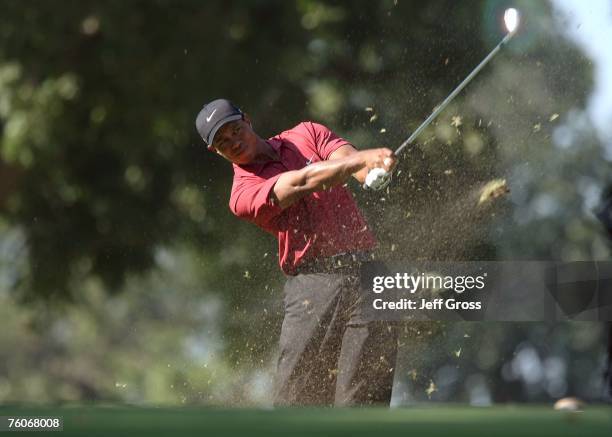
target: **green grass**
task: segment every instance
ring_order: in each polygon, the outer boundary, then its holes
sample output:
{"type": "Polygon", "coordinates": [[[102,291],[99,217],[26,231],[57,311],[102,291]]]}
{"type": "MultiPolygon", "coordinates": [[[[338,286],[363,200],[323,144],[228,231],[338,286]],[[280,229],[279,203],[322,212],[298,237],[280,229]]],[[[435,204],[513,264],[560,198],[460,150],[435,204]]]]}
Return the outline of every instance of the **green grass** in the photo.
{"type": "MultiPolygon", "coordinates": [[[[612,406],[592,406],[579,413],[554,412],[550,406],[499,406],[487,408],[473,408],[462,406],[439,406],[397,409],[289,409],[269,410],[193,408],[87,407],[71,407],[49,408],[0,406],[0,416],[62,416],[64,421],[64,431],[52,434],[59,436],[173,436],[273,436],[438,436],[452,437],[482,435],[491,436],[581,436],[612,436],[612,406]]],[[[20,432],[18,436],[34,435],[39,437],[41,433],[20,432]]]]}

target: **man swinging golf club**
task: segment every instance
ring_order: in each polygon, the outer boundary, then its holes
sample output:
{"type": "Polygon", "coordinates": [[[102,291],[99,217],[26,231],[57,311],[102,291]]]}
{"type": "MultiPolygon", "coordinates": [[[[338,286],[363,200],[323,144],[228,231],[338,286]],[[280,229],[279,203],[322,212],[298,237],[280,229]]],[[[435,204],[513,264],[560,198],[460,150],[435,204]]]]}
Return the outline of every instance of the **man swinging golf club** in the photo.
{"type": "Polygon", "coordinates": [[[352,176],[363,184],[369,171],[376,168],[391,172],[396,164],[396,157],[390,149],[382,148],[359,151],[320,123],[304,122],[266,140],[256,135],[248,116],[228,100],[219,99],[206,104],[196,118],[196,128],[209,149],[233,163],[234,176],[229,205],[234,215],[252,222],[278,239],[280,267],[287,276],[284,292],[285,313],[280,336],[280,351],[275,388],[275,405],[338,405],[389,404],[397,349],[397,328],[387,323],[364,320],[360,312],[358,268],[361,263],[370,259],[376,240],[348,190],[342,185],[352,176]]]}
{"type": "Polygon", "coordinates": [[[348,405],[389,402],[396,354],[396,327],[378,322],[367,322],[359,312],[357,266],[366,260],[376,241],[348,191],[341,185],[352,175],[366,187],[382,190],[389,182],[400,152],[414,140],[511,39],[518,28],[519,12],[511,7],[504,12],[504,19],[508,33],[500,42],[394,153],[386,148],[358,151],[321,124],[306,122],[264,141],[255,133],[248,117],[229,101],[221,99],[206,104],[196,118],[196,127],[208,147],[233,163],[234,178],[229,207],[237,216],[249,220],[278,238],[280,266],[289,277],[285,287],[285,315],[281,333],[276,404],[325,404],[348,405]]]}

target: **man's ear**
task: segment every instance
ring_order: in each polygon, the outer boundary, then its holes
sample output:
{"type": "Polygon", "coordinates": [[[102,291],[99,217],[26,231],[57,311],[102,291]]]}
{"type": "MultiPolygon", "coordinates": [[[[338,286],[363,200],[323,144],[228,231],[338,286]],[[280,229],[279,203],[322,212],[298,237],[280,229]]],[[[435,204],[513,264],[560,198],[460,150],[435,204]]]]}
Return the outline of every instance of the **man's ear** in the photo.
{"type": "Polygon", "coordinates": [[[224,155],[219,151],[217,149],[213,149],[216,154],[221,157],[225,160],[231,162],[232,162],[229,158],[224,155]]]}
{"type": "Polygon", "coordinates": [[[244,113],[243,116],[243,120],[247,123],[252,127],[252,123],[250,118],[247,113],[244,113]]]}

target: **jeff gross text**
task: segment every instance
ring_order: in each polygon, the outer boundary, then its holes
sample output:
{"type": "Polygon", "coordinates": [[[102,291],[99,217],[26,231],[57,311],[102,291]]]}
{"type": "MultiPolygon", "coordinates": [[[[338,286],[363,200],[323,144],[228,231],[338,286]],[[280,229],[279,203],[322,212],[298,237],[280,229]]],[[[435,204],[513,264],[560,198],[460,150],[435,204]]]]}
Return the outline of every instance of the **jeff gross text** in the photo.
{"type": "Polygon", "coordinates": [[[379,295],[385,291],[402,292],[412,294],[429,292],[429,298],[415,296],[410,298],[395,296],[388,300],[377,298],[372,301],[373,308],[377,310],[482,310],[482,303],[475,297],[474,301],[458,300],[454,298],[430,297],[443,291],[451,291],[459,295],[467,291],[481,291],[485,288],[487,273],[479,275],[462,275],[458,276],[421,273],[419,274],[397,273],[393,275],[372,277],[372,292],[379,295]]]}

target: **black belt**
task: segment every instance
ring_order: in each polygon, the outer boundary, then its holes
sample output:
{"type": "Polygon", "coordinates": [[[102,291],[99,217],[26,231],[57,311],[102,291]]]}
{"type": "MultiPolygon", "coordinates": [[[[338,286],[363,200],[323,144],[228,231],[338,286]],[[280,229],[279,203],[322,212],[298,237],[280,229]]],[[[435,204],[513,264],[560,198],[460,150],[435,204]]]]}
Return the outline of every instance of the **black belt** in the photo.
{"type": "Polygon", "coordinates": [[[322,258],[314,258],[306,260],[296,268],[296,274],[311,273],[324,273],[345,272],[347,271],[356,272],[363,263],[372,261],[374,258],[373,252],[351,252],[349,253],[342,253],[328,257],[322,258]]]}

